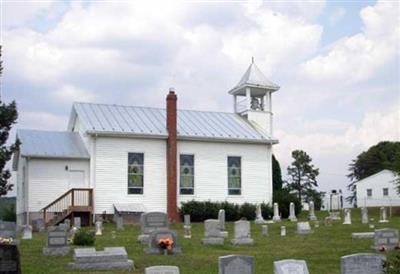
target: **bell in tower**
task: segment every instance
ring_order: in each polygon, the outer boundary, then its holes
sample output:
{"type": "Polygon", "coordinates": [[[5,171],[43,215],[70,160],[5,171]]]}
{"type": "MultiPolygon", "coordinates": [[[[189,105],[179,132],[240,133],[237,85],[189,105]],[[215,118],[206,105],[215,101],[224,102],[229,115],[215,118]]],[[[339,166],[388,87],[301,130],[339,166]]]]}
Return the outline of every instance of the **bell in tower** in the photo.
{"type": "Polygon", "coordinates": [[[271,94],[281,88],[267,79],[254,62],[254,58],[252,58],[252,62],[247,70],[237,85],[229,91],[229,94],[233,95],[234,111],[247,119],[260,129],[264,131],[272,137],[273,130],[272,123],[272,107],[271,94]]]}

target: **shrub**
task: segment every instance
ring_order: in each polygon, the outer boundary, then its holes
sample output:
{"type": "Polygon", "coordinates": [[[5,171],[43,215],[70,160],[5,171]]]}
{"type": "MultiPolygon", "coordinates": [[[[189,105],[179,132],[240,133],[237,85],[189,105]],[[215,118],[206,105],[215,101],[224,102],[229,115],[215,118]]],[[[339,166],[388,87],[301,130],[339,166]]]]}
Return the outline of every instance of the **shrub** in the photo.
{"type": "Polygon", "coordinates": [[[74,245],[87,246],[89,246],[94,245],[95,239],[95,235],[94,231],[89,231],[81,229],[75,233],[73,241],[74,245]]]}
{"type": "Polygon", "coordinates": [[[385,269],[385,274],[400,274],[400,254],[395,254],[394,256],[390,256],[387,260],[384,265],[385,269]]]}
{"type": "Polygon", "coordinates": [[[16,214],[15,205],[14,203],[10,203],[3,207],[2,213],[1,216],[0,216],[3,221],[14,222],[16,222],[16,214]]]}
{"type": "Polygon", "coordinates": [[[273,210],[271,206],[268,204],[262,203],[261,206],[262,211],[262,215],[264,219],[272,219],[273,214],[273,210]]]}
{"type": "Polygon", "coordinates": [[[281,189],[283,190],[275,191],[273,195],[273,199],[274,203],[278,203],[279,207],[279,212],[281,213],[282,217],[283,218],[287,218],[289,215],[289,210],[290,204],[292,201],[295,205],[295,212],[297,216],[301,211],[301,203],[297,196],[295,194],[291,194],[288,189],[281,189]]]}
{"type": "MultiPolygon", "coordinates": [[[[254,204],[247,203],[240,205],[232,203],[226,201],[222,202],[214,202],[208,201],[204,202],[191,200],[193,201],[183,202],[180,209],[180,213],[182,217],[186,214],[191,214],[191,221],[196,222],[201,222],[207,219],[216,219],[218,216],[218,212],[221,208],[225,210],[225,215],[226,221],[236,221],[241,218],[245,218],[248,220],[255,220],[255,215],[256,205],[254,204]]],[[[262,212],[264,218],[271,218],[272,214],[272,210],[270,206],[266,204],[261,204],[262,212]]]]}

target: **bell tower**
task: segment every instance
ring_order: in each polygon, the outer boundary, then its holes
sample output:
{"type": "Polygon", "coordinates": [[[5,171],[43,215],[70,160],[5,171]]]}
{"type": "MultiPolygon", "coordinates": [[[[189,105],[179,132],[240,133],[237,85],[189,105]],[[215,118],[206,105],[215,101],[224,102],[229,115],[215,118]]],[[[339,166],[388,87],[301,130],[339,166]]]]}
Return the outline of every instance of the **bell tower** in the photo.
{"type": "Polygon", "coordinates": [[[273,92],[277,91],[280,87],[268,80],[256,65],[253,58],[249,67],[237,85],[229,91],[229,94],[233,95],[234,112],[239,114],[247,119],[260,129],[272,137],[273,133],[273,122],[272,103],[271,96],[273,92]]]}

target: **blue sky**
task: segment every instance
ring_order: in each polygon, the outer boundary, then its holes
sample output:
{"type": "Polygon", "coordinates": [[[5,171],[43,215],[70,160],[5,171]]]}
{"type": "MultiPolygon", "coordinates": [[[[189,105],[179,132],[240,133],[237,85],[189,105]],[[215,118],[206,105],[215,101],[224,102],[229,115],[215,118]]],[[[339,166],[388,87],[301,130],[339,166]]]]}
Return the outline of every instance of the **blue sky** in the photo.
{"type": "Polygon", "coordinates": [[[171,85],[177,90],[180,108],[221,111],[232,111],[231,98],[226,92],[239,81],[254,55],[257,64],[270,80],[280,85],[281,89],[273,95],[274,123],[275,135],[281,142],[273,149],[284,170],[291,161],[290,152],[295,149],[302,149],[309,153],[321,171],[319,179],[320,189],[344,188],[349,182],[345,176],[350,162],[362,151],[382,140],[399,140],[400,75],[399,52],[400,22],[399,5],[397,1],[277,1],[270,2],[254,1],[249,2],[111,1],[3,1],[1,1],[1,42],[4,46],[4,74],[2,80],[2,95],[5,101],[16,99],[20,113],[18,128],[65,130],[72,101],[85,101],[163,107],[166,92],[171,85]]]}

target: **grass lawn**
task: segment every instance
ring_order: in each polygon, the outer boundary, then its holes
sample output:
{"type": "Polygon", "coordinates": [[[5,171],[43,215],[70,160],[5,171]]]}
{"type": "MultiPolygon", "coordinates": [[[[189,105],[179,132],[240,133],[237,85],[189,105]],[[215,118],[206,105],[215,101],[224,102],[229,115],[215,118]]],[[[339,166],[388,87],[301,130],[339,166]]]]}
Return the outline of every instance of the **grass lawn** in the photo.
{"type": "MultiPolygon", "coordinates": [[[[252,237],[255,241],[254,246],[232,246],[229,241],[233,235],[233,223],[227,223],[227,228],[229,232],[229,238],[223,246],[203,246],[200,242],[204,232],[204,227],[202,223],[192,224],[192,239],[183,239],[183,225],[179,224],[170,228],[178,230],[180,244],[182,248],[182,254],[165,256],[159,255],[146,255],[143,251],[143,247],[136,240],[141,228],[137,225],[125,225],[125,230],[117,233],[117,239],[111,239],[111,231],[116,229],[114,224],[104,224],[103,236],[97,236],[95,246],[97,250],[114,246],[124,246],[128,253],[129,258],[133,260],[135,265],[135,270],[130,273],[144,273],[144,267],[155,265],[178,265],[182,274],[197,273],[202,274],[218,273],[218,257],[230,254],[239,254],[255,256],[256,274],[273,273],[273,261],[287,259],[305,259],[311,274],[333,274],[340,273],[340,257],[346,255],[362,252],[375,252],[370,248],[374,239],[358,240],[351,240],[351,232],[366,232],[371,231],[367,225],[362,225],[360,219],[360,209],[352,209],[352,225],[342,225],[342,222],[336,222],[331,226],[325,227],[322,221],[324,217],[329,215],[325,212],[316,212],[320,222],[320,228],[313,228],[314,233],[306,236],[295,235],[296,224],[287,221],[277,224],[268,224],[269,235],[264,238],[261,234],[261,227],[252,223],[252,237]],[[285,225],[287,229],[287,237],[280,237],[280,225],[285,225]]],[[[43,257],[42,248],[46,242],[46,233],[35,233],[32,240],[22,240],[20,248],[23,273],[81,273],[77,271],[72,271],[67,268],[67,264],[72,261],[72,253],[64,257],[43,257]]],[[[382,228],[387,227],[400,229],[400,216],[392,218],[389,223],[383,224],[376,223],[376,228],[382,228]]],[[[369,217],[379,221],[378,212],[370,210],[369,217]]],[[[87,273],[129,273],[123,271],[114,271],[110,272],[102,271],[95,272],[81,271],[87,273]]],[[[306,220],[307,212],[303,212],[298,220],[306,220]]],[[[386,252],[386,256],[393,256],[395,252],[386,252]]]]}

